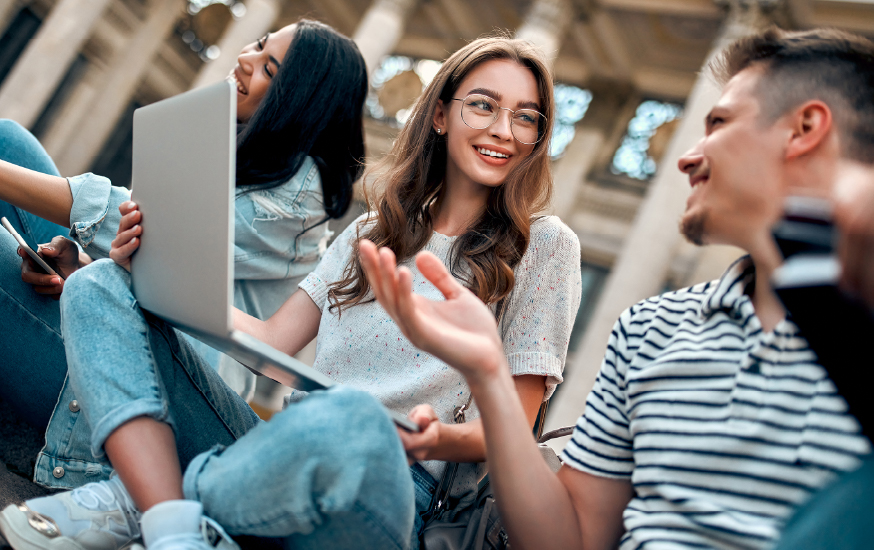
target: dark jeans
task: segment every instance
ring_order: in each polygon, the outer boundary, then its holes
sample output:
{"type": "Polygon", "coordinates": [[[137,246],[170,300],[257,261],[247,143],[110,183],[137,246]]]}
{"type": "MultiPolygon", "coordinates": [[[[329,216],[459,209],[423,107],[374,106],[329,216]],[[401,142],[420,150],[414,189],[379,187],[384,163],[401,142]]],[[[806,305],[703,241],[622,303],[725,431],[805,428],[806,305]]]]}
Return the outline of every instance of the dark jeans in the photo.
{"type": "MultiPolygon", "coordinates": [[[[20,280],[21,259],[16,254],[17,244],[5,230],[0,230],[0,396],[26,421],[41,430],[46,427],[61,389],[67,371],[61,334],[58,301],[35,293],[31,287],[20,280]]],[[[40,144],[27,130],[11,120],[0,120],[0,159],[33,170],[52,175],[59,175],[54,163],[40,144]]],[[[66,229],[0,200],[0,216],[6,217],[19,233],[33,245],[49,242],[54,236],[68,234],[66,229]]]]}

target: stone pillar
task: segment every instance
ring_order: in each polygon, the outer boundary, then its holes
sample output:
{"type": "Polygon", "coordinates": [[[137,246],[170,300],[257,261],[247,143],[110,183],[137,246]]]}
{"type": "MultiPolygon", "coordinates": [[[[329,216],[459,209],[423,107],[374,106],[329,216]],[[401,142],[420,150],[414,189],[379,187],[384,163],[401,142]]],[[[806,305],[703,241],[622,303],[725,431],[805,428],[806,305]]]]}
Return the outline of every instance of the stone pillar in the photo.
{"type": "Polygon", "coordinates": [[[416,4],[418,0],[375,0],[362,19],[355,32],[353,38],[362,54],[367,66],[368,75],[372,75],[382,56],[392,53],[402,36],[406,21],[416,4]]]}
{"type": "Polygon", "coordinates": [[[185,5],[184,0],[155,0],[147,18],[129,41],[114,57],[105,73],[106,76],[88,113],[82,120],[76,135],[56,161],[63,173],[78,174],[88,170],[122,114],[128,105],[146,70],[183,12],[185,5]]]}
{"type": "Polygon", "coordinates": [[[599,128],[582,126],[578,125],[574,137],[567,147],[563,156],[555,162],[553,171],[554,181],[552,204],[552,213],[567,223],[576,203],[578,190],[582,185],[587,174],[596,160],[599,152],[605,140],[605,133],[599,128]]]}
{"type": "Polygon", "coordinates": [[[236,64],[237,56],[244,46],[264,36],[271,28],[279,12],[279,5],[277,0],[248,0],[245,4],[247,8],[244,16],[231,22],[218,45],[220,49],[220,56],[216,59],[209,62],[201,69],[191,88],[197,88],[215,83],[227,77],[236,64]]]}
{"type": "Polygon", "coordinates": [[[94,24],[101,15],[109,0],[59,0],[23,54],[19,58],[0,90],[0,118],[11,118],[28,128],[36,121],[91,31],[94,24]]]}
{"type": "Polygon", "coordinates": [[[0,0],[0,35],[4,32],[14,16],[17,14],[19,8],[23,5],[20,0],[0,0]]]}
{"type": "MultiPolygon", "coordinates": [[[[612,327],[623,310],[640,300],[659,293],[666,278],[674,252],[681,237],[677,225],[689,193],[688,180],[673,163],[703,136],[704,118],[719,97],[720,91],[707,75],[706,65],[686,102],[684,117],[676,131],[664,156],[658,174],[651,184],[630,232],[607,280],[578,351],[566,366],[564,386],[552,405],[547,423],[547,429],[574,424],[584,408],[585,400],[598,373],[612,327]]],[[[765,25],[762,8],[773,3],[769,0],[717,0],[729,8],[729,16],[708,57],[708,61],[730,42],[765,25]]]]}
{"type": "MultiPolygon", "coordinates": [[[[604,138],[603,133],[591,128],[585,129],[577,128],[573,140],[569,143],[564,155],[554,166],[554,181],[553,214],[565,219],[570,214],[575,200],[577,190],[583,178],[588,171],[604,138]]],[[[531,7],[521,27],[517,29],[515,37],[535,44],[545,55],[550,66],[554,65],[562,40],[571,20],[571,6],[567,0],[537,0],[531,7]]]]}
{"type": "Polygon", "coordinates": [[[530,41],[541,49],[546,56],[551,67],[557,57],[563,37],[568,28],[572,14],[569,0],[537,0],[532,6],[525,19],[522,26],[516,31],[516,38],[530,41]]]}

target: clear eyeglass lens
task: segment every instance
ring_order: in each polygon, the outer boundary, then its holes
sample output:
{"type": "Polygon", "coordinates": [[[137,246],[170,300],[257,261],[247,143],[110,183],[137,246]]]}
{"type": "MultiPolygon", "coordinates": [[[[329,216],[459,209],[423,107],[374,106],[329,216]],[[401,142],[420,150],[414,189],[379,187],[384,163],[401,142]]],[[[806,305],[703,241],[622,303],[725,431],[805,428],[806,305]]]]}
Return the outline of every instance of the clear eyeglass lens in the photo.
{"type": "MultiPolygon", "coordinates": [[[[487,96],[473,94],[464,99],[462,113],[462,120],[470,127],[476,129],[483,129],[491,125],[497,118],[500,108],[495,100],[487,96]]],[[[545,121],[545,117],[537,111],[524,109],[516,111],[512,116],[511,132],[518,141],[527,144],[533,144],[539,141],[539,130],[545,121]]]]}
{"type": "Polygon", "coordinates": [[[511,129],[515,138],[521,142],[527,144],[531,144],[536,143],[539,139],[539,130],[545,118],[539,112],[531,110],[519,110],[513,116],[511,129]]]}
{"type": "Polygon", "coordinates": [[[499,111],[499,107],[493,99],[486,96],[474,94],[466,97],[463,104],[462,118],[465,123],[472,128],[477,129],[484,129],[493,123],[497,118],[499,111]]]}

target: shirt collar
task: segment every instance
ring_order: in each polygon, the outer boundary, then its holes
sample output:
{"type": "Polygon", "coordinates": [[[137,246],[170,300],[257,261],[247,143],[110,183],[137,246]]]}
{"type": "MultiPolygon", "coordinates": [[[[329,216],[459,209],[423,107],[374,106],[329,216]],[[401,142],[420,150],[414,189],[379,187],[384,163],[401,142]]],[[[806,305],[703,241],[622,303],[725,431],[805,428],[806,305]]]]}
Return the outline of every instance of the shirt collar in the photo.
{"type": "Polygon", "coordinates": [[[746,255],[740,258],[731,265],[716,284],[709,289],[701,306],[701,315],[706,318],[718,311],[725,311],[735,317],[741,315],[741,307],[743,303],[749,300],[746,290],[755,282],[755,267],[750,256],[746,255]]]}

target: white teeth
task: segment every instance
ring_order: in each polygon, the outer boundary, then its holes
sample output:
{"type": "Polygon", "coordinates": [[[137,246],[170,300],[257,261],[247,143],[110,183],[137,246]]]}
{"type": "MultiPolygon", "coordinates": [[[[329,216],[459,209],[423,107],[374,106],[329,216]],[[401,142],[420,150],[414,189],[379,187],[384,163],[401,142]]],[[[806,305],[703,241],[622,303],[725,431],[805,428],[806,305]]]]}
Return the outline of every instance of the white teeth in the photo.
{"type": "Polygon", "coordinates": [[[238,91],[242,94],[246,95],[247,93],[245,89],[239,81],[238,81],[233,73],[232,72],[229,76],[229,80],[231,80],[235,85],[238,91]]]}
{"type": "Polygon", "coordinates": [[[508,158],[508,155],[503,154],[483,148],[477,148],[478,152],[481,154],[499,158],[508,158]]]}

